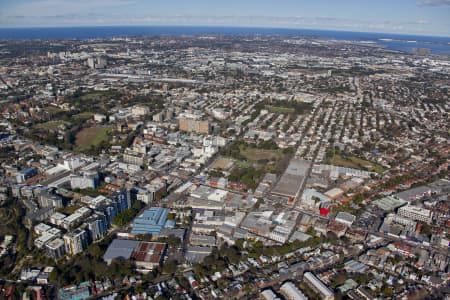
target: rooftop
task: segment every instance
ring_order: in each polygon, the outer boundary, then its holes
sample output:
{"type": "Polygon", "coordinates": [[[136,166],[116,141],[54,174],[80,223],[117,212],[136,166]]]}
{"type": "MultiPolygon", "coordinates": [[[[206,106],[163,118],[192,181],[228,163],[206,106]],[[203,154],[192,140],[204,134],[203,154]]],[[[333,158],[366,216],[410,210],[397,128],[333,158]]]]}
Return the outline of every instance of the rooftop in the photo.
{"type": "Polygon", "coordinates": [[[373,201],[373,204],[377,206],[380,209],[386,211],[392,211],[406,203],[405,201],[395,197],[389,196],[373,201]]]}
{"type": "Polygon", "coordinates": [[[110,245],[104,255],[103,258],[105,261],[109,261],[113,259],[118,258],[129,259],[134,249],[139,245],[139,241],[129,240],[123,240],[115,239],[110,245]]]}
{"type": "Polygon", "coordinates": [[[275,187],[272,191],[273,194],[279,195],[287,197],[295,197],[303,185],[308,170],[311,165],[311,162],[304,160],[296,159],[292,159],[289,165],[277,183],[275,187]]]}
{"type": "Polygon", "coordinates": [[[134,219],[132,227],[133,227],[131,233],[136,234],[159,234],[164,226],[166,222],[167,216],[169,212],[169,209],[158,207],[153,207],[148,209],[147,209],[140,215],[134,219]]]}

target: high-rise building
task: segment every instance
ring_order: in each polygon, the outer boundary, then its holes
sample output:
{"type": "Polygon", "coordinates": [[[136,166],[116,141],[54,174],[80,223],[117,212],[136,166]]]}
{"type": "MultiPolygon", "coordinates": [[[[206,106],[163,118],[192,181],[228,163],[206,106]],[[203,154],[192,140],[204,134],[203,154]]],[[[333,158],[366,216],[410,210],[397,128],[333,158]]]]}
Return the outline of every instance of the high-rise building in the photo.
{"type": "Polygon", "coordinates": [[[104,213],[106,217],[106,221],[108,226],[111,226],[113,219],[117,214],[118,213],[116,205],[112,203],[108,204],[106,204],[99,206],[97,210],[98,212],[102,212],[104,213]]]}
{"type": "Polygon", "coordinates": [[[133,204],[133,200],[130,196],[126,189],[121,189],[120,192],[111,195],[111,197],[117,209],[117,212],[121,212],[126,209],[131,208],[132,204],[133,204]]]}
{"type": "Polygon", "coordinates": [[[90,242],[93,242],[99,239],[104,236],[107,231],[107,222],[105,214],[101,213],[97,213],[85,220],[86,229],[88,233],[88,237],[90,242]]]}
{"type": "Polygon", "coordinates": [[[107,64],[107,62],[106,58],[102,57],[89,57],[87,61],[88,66],[92,69],[98,69],[105,68],[107,64]]]}
{"type": "Polygon", "coordinates": [[[47,192],[49,191],[44,191],[39,195],[38,202],[41,207],[52,207],[59,208],[63,207],[63,200],[61,196],[54,194],[47,192]]]}
{"type": "Polygon", "coordinates": [[[63,237],[65,245],[66,251],[69,255],[75,255],[81,252],[87,248],[88,244],[88,235],[85,229],[76,228],[78,229],[64,235],[63,237]]]}
{"type": "Polygon", "coordinates": [[[59,238],[57,238],[46,244],[45,245],[45,250],[48,256],[49,256],[55,259],[58,259],[63,256],[66,252],[64,240],[59,238]]]}

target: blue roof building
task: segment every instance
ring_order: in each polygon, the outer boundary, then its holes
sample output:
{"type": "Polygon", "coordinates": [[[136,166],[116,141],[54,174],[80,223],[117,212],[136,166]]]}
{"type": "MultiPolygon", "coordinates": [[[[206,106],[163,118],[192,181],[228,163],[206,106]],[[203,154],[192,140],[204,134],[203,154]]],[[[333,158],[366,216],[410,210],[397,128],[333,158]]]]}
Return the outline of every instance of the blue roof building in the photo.
{"type": "Polygon", "coordinates": [[[169,211],[169,209],[165,208],[157,207],[153,207],[146,210],[139,216],[134,219],[131,233],[136,234],[148,234],[159,235],[164,226],[166,222],[169,211]]]}

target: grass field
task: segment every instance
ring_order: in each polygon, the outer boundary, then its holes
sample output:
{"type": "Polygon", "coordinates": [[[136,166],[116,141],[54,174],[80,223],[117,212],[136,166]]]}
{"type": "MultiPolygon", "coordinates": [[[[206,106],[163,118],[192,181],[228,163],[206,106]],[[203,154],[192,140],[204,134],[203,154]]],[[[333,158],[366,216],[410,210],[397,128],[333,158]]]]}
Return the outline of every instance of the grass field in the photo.
{"type": "Polygon", "coordinates": [[[89,149],[92,146],[97,146],[104,141],[108,141],[112,128],[110,127],[93,127],[89,128],[85,128],[77,133],[75,142],[76,146],[76,150],[81,151],[89,149]]]}
{"type": "Polygon", "coordinates": [[[267,105],[266,107],[270,112],[275,113],[293,113],[296,111],[292,108],[280,107],[267,105]]]}
{"type": "Polygon", "coordinates": [[[377,172],[379,173],[384,171],[383,167],[377,164],[354,156],[351,156],[347,158],[345,158],[338,154],[335,154],[329,161],[329,163],[333,165],[351,168],[367,170],[373,172],[377,172]]]}
{"type": "Polygon", "coordinates": [[[84,113],[77,114],[72,116],[73,119],[80,120],[85,120],[89,119],[93,117],[94,113],[90,112],[82,112],[84,113]]]}
{"type": "Polygon", "coordinates": [[[253,165],[251,164],[253,163],[251,163],[247,161],[238,161],[234,164],[239,168],[247,168],[253,165]]]}
{"type": "Polygon", "coordinates": [[[69,125],[70,123],[63,121],[59,121],[60,120],[56,121],[51,121],[44,123],[39,124],[35,127],[41,129],[52,130],[56,129],[61,125],[69,125]]]}
{"type": "Polygon", "coordinates": [[[278,150],[268,150],[264,149],[248,148],[241,148],[241,154],[247,159],[251,161],[268,160],[276,159],[274,160],[276,160],[281,158],[283,154],[278,150]]]}

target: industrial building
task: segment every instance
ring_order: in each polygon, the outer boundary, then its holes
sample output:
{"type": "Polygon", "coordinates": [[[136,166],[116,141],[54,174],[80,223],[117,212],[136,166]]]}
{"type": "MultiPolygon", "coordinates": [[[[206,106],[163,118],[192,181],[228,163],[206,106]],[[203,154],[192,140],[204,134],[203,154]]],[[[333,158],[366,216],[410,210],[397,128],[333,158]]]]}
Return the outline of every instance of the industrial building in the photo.
{"type": "Polygon", "coordinates": [[[433,213],[430,210],[416,206],[407,205],[407,206],[400,207],[397,214],[403,217],[417,221],[425,222],[429,224],[432,222],[433,213]]]}
{"type": "Polygon", "coordinates": [[[303,187],[308,170],[311,166],[311,162],[309,161],[298,159],[292,159],[289,165],[279,180],[275,187],[271,192],[273,195],[278,196],[289,198],[293,198],[297,196],[300,191],[303,187]]]}
{"type": "Polygon", "coordinates": [[[346,212],[339,212],[335,218],[335,222],[336,221],[345,225],[349,227],[355,222],[356,218],[356,216],[346,212]]]}
{"type": "Polygon", "coordinates": [[[324,193],[324,195],[328,197],[332,200],[335,200],[339,198],[344,195],[344,191],[342,189],[338,188],[333,188],[324,193]]]}
{"type": "Polygon", "coordinates": [[[375,205],[375,206],[384,211],[393,211],[399,207],[400,207],[406,203],[405,201],[393,196],[387,196],[376,200],[371,203],[375,205]]]}
{"type": "Polygon", "coordinates": [[[131,233],[136,234],[148,234],[159,235],[161,231],[164,227],[167,220],[168,212],[169,214],[169,209],[157,207],[153,207],[146,210],[140,215],[134,219],[131,233]]]}
{"type": "Polygon", "coordinates": [[[132,259],[137,267],[143,269],[152,269],[157,266],[159,266],[166,250],[166,244],[164,243],[147,242],[131,240],[125,240],[115,239],[110,245],[104,255],[103,260],[109,264],[111,263],[113,259],[121,258],[122,259],[132,259]]]}

